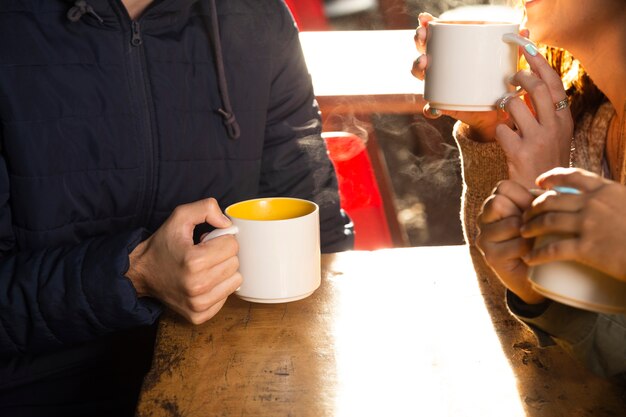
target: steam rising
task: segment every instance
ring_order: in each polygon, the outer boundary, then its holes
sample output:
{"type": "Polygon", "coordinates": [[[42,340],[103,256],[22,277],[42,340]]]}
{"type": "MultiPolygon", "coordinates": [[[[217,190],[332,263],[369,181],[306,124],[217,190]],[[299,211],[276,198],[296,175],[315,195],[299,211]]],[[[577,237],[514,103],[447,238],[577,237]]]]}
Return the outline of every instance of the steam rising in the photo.
{"type": "Polygon", "coordinates": [[[518,1],[514,0],[410,0],[407,2],[408,6],[408,12],[415,15],[418,13],[426,11],[436,16],[438,16],[447,11],[461,7],[479,5],[491,5],[515,7],[518,1]]]}
{"type": "Polygon", "coordinates": [[[357,114],[342,114],[330,113],[325,115],[325,131],[343,131],[353,133],[366,142],[375,134],[377,142],[383,153],[395,194],[395,203],[399,221],[405,229],[409,242],[413,245],[446,244],[462,244],[460,213],[461,185],[461,170],[458,150],[452,136],[453,119],[445,117],[435,120],[427,120],[420,113],[420,109],[416,108],[415,115],[374,115],[369,119],[357,114]]]}
{"type": "Polygon", "coordinates": [[[412,244],[417,245],[462,243],[460,214],[461,170],[458,150],[452,136],[453,119],[445,117],[435,120],[428,120],[419,115],[382,115],[374,118],[377,139],[384,152],[396,196],[396,205],[399,221],[403,225],[412,244]]]}
{"type": "MultiPolygon", "coordinates": [[[[375,133],[379,145],[384,153],[396,197],[395,202],[400,223],[404,226],[412,245],[417,245],[462,243],[460,212],[461,189],[462,185],[459,153],[452,137],[453,120],[445,117],[435,120],[425,120],[416,104],[415,114],[411,115],[375,115],[370,118],[365,118],[358,114],[333,113],[330,108],[324,116],[324,131],[348,131],[367,141],[371,139],[371,133],[375,133]]],[[[517,7],[520,0],[407,0],[403,10],[389,10],[412,18],[412,28],[417,26],[417,15],[421,12],[427,12],[439,17],[445,12],[462,7],[487,5],[517,7]]],[[[374,12],[362,19],[341,21],[341,30],[386,29],[381,14],[374,12]]],[[[480,20],[490,20],[484,16],[480,20]]]]}

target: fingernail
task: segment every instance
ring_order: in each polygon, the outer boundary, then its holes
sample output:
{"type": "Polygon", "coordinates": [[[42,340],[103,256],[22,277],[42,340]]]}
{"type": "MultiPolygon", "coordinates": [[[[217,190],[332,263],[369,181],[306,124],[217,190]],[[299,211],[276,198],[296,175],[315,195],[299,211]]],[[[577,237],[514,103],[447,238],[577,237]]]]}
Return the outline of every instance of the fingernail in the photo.
{"type": "Polygon", "coordinates": [[[556,186],[552,188],[552,189],[557,192],[563,194],[581,194],[581,191],[573,187],[561,186],[556,186]]]}
{"type": "Polygon", "coordinates": [[[507,33],[502,36],[502,40],[508,43],[514,43],[520,46],[526,50],[530,55],[535,56],[537,55],[539,51],[532,41],[524,37],[523,37],[516,33],[507,33]]]}
{"type": "Polygon", "coordinates": [[[430,107],[428,111],[429,111],[430,115],[437,117],[439,117],[441,114],[440,110],[436,109],[437,108],[430,107]]]}
{"type": "Polygon", "coordinates": [[[536,46],[532,43],[527,43],[524,47],[525,50],[532,56],[536,56],[538,53],[539,52],[536,46]]]}
{"type": "Polygon", "coordinates": [[[421,60],[423,55],[420,55],[420,56],[416,58],[414,62],[415,66],[419,66],[419,64],[421,60]]]}

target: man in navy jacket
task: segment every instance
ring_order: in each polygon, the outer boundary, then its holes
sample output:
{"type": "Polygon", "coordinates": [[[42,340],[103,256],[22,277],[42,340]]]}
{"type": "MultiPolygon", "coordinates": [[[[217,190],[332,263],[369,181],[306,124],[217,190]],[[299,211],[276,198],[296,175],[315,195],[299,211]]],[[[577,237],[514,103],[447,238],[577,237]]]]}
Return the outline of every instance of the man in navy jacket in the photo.
{"type": "Polygon", "coordinates": [[[0,416],[132,415],[144,371],[150,364],[155,323],[165,304],[196,324],[210,319],[239,284],[236,241],[230,235],[194,246],[202,232],[229,224],[219,209],[239,200],[266,195],[281,195],[312,199],[320,205],[322,248],[326,253],[350,248],[351,235],[340,212],[336,180],[323,143],[319,113],[292,18],[281,0],[3,0],[0,4],[0,390],[0,416]]]}

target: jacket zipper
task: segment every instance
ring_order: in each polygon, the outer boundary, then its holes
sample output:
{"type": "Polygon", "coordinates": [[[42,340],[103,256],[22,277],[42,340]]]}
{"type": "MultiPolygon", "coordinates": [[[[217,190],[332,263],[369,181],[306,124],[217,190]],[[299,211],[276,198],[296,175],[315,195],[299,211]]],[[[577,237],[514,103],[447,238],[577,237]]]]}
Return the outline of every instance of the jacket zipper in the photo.
{"type": "Polygon", "coordinates": [[[132,35],[131,40],[131,45],[136,47],[141,46],[143,42],[141,34],[140,25],[141,24],[137,21],[132,21],[131,24],[131,31],[132,35]]]}
{"type": "Polygon", "coordinates": [[[135,19],[131,23],[131,37],[130,42],[131,46],[129,55],[131,74],[131,87],[137,108],[138,118],[138,138],[144,145],[145,171],[145,183],[140,195],[141,208],[139,212],[141,225],[149,225],[153,210],[156,195],[155,184],[157,153],[157,148],[155,134],[154,110],[152,104],[149,81],[146,72],[146,62],[140,23],[135,19]]]}

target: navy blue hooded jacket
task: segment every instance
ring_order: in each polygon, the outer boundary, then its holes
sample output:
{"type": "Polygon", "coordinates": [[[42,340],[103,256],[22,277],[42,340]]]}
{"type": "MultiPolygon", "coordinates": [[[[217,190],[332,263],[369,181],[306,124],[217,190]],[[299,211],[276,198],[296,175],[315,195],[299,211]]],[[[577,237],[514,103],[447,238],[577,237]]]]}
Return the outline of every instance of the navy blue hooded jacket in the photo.
{"type": "Polygon", "coordinates": [[[322,245],[325,252],[348,249],[350,237],[340,213],[336,182],[320,133],[320,117],[294,25],[288,10],[280,0],[217,0],[217,15],[213,14],[211,0],[155,0],[138,20],[132,23],[120,0],[90,0],[80,7],[66,0],[1,0],[0,5],[0,337],[0,388],[14,386],[97,361],[118,342],[130,347],[128,339],[110,341],[121,331],[155,323],[162,307],[153,299],[139,298],[126,276],[129,252],[150,233],[157,229],[177,205],[215,196],[222,208],[238,200],[265,195],[286,195],[316,200],[321,205],[322,245]]]}

